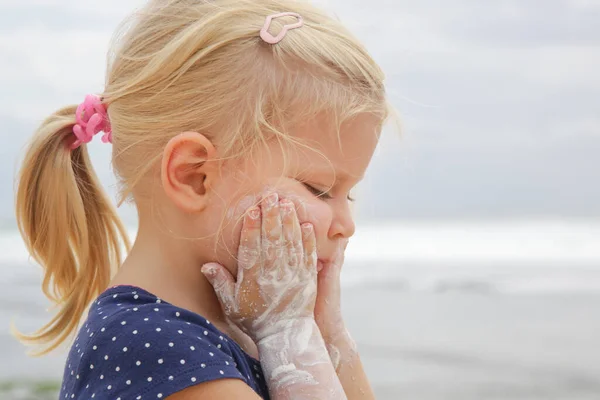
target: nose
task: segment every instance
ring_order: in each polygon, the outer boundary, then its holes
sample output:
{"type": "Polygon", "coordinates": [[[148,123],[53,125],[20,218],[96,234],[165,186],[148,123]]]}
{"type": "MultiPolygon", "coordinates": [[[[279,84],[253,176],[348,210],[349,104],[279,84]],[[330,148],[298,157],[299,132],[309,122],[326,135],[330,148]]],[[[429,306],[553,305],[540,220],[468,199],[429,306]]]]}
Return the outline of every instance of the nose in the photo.
{"type": "Polygon", "coordinates": [[[337,205],[333,208],[334,212],[331,225],[328,236],[332,239],[336,239],[343,238],[347,239],[354,235],[355,231],[355,225],[353,217],[350,209],[349,204],[346,200],[343,200],[343,204],[337,205]]]}

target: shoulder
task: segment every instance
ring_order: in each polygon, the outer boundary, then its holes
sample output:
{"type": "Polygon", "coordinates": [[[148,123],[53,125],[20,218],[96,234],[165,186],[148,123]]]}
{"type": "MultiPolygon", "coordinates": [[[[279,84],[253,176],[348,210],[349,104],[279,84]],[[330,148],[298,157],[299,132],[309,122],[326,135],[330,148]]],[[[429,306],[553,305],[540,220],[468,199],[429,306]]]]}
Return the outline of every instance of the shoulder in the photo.
{"type": "Polygon", "coordinates": [[[85,355],[81,359],[78,369],[83,380],[93,384],[87,389],[106,392],[107,397],[135,398],[143,393],[151,394],[151,398],[163,398],[201,383],[229,378],[246,382],[227,346],[221,344],[223,337],[202,317],[178,308],[157,299],[141,299],[142,293],[119,294],[116,298],[103,296],[91,310],[86,329],[78,339],[79,344],[85,347],[85,355]]]}

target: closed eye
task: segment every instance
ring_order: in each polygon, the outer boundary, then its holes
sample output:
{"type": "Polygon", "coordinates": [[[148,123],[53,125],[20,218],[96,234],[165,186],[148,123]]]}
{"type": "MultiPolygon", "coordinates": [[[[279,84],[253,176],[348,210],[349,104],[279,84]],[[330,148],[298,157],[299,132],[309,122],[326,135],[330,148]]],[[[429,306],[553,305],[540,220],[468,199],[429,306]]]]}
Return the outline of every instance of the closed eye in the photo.
{"type": "MultiPolygon", "coordinates": [[[[322,191],[304,182],[303,183],[303,184],[311,193],[317,197],[327,199],[331,199],[333,198],[328,192],[322,191]]],[[[353,202],[356,200],[349,195],[348,194],[347,199],[348,201],[353,202]]]]}

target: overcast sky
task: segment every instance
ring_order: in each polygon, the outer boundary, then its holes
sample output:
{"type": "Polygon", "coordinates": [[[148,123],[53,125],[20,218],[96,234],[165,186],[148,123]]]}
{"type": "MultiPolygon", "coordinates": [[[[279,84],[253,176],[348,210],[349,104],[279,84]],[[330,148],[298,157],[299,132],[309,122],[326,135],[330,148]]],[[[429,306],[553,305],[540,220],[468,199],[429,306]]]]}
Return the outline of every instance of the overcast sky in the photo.
{"type": "MultiPolygon", "coordinates": [[[[364,220],[428,218],[571,217],[600,217],[600,0],[514,0],[492,1],[460,0],[339,0],[326,3],[361,38],[386,71],[389,95],[403,118],[403,134],[386,133],[360,194],[359,217],[364,220]]],[[[6,222],[13,217],[13,180],[21,149],[34,128],[45,116],[63,106],[80,102],[87,93],[101,93],[104,80],[106,53],[110,36],[121,19],[144,1],[0,0],[0,164],[0,218],[6,222]]],[[[110,149],[97,140],[90,147],[97,171],[108,187],[114,184],[109,167],[110,149]]]]}

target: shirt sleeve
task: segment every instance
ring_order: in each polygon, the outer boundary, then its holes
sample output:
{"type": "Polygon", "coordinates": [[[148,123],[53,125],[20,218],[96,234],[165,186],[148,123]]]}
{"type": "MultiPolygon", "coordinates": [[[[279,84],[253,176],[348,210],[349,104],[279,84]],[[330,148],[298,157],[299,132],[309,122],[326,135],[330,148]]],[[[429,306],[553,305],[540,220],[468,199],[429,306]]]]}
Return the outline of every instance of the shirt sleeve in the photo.
{"type": "Polygon", "coordinates": [[[201,326],[190,324],[162,313],[142,313],[128,312],[110,322],[111,327],[106,328],[107,332],[119,332],[118,334],[108,335],[104,339],[105,358],[99,358],[102,365],[103,379],[106,384],[102,386],[107,398],[135,399],[139,400],[164,398],[187,388],[204,382],[227,378],[241,379],[245,382],[245,378],[238,370],[232,357],[222,350],[220,346],[212,343],[201,326]]]}

